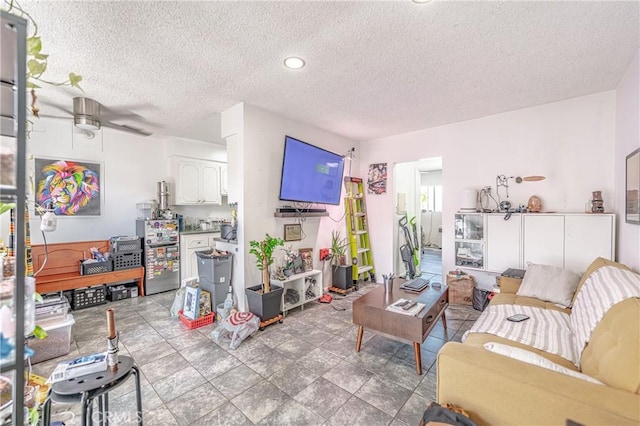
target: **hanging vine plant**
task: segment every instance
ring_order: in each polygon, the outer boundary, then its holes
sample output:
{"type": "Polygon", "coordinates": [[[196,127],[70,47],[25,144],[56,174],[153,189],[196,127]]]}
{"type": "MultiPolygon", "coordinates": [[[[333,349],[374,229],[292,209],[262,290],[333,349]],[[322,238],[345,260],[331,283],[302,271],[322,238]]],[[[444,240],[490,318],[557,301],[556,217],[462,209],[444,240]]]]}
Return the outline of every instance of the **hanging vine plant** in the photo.
{"type": "Polygon", "coordinates": [[[47,70],[49,55],[42,52],[42,39],[38,33],[38,25],[30,14],[15,0],[4,0],[3,10],[26,19],[29,23],[30,33],[26,41],[27,65],[26,86],[30,89],[31,99],[31,103],[29,110],[34,116],[39,117],[39,108],[37,105],[36,89],[41,88],[41,84],[58,87],[59,86],[71,86],[83,91],[80,85],[83,77],[73,72],[68,73],[67,80],[60,82],[50,81],[44,78],[44,75],[47,70]]]}

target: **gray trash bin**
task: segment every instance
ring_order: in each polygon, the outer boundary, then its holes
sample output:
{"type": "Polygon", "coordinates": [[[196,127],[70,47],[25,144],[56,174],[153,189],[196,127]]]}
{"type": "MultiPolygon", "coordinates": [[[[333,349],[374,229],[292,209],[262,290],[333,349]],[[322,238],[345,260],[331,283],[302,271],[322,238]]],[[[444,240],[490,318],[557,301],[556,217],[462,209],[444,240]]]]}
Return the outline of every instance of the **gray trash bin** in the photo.
{"type": "Polygon", "coordinates": [[[220,304],[224,302],[231,282],[232,264],[232,254],[220,255],[212,249],[201,251],[196,251],[200,288],[211,293],[213,311],[220,304]]]}

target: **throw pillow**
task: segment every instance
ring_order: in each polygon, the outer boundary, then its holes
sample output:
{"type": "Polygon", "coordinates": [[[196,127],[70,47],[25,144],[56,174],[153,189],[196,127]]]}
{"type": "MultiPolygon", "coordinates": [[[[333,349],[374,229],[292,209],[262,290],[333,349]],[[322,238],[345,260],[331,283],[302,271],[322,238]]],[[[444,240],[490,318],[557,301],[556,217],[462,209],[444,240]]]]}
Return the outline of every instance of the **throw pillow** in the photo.
{"type": "Polygon", "coordinates": [[[572,271],[548,265],[530,264],[527,268],[521,285],[516,294],[520,296],[530,297],[539,299],[543,301],[554,303],[566,308],[571,306],[573,296],[580,279],[580,275],[572,271]]]}
{"type": "Polygon", "coordinates": [[[488,342],[483,345],[485,349],[498,354],[530,364],[583,380],[602,385],[603,383],[592,377],[582,373],[570,369],[555,363],[535,353],[519,348],[495,342],[488,342]]]}

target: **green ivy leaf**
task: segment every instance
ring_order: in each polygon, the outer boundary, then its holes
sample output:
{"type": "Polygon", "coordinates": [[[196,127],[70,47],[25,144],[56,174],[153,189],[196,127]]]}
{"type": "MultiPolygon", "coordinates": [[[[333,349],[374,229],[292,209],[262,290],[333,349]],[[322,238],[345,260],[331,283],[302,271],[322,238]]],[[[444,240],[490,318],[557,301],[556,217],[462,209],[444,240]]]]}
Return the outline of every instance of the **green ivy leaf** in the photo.
{"type": "Polygon", "coordinates": [[[40,53],[42,46],[41,38],[38,36],[32,36],[27,39],[27,54],[30,56],[34,56],[40,53]]]}
{"type": "Polygon", "coordinates": [[[30,81],[28,81],[26,85],[28,89],[38,89],[42,87],[30,81]]]}
{"type": "Polygon", "coordinates": [[[34,330],[33,333],[33,334],[37,339],[44,340],[48,335],[47,331],[42,328],[41,326],[37,325],[36,325],[34,330]]]}
{"type": "Polygon", "coordinates": [[[32,59],[28,61],[27,66],[30,74],[34,76],[38,76],[42,74],[46,69],[47,65],[46,62],[40,61],[36,59],[32,59]]]}
{"type": "Polygon", "coordinates": [[[38,53],[38,54],[31,55],[35,58],[41,60],[45,60],[47,59],[49,55],[47,54],[42,54],[38,53]]]}
{"type": "Polygon", "coordinates": [[[70,85],[79,89],[82,90],[82,89],[79,85],[79,84],[82,80],[83,79],[81,75],[78,75],[72,72],[73,73],[69,73],[69,77],[70,85]]]}

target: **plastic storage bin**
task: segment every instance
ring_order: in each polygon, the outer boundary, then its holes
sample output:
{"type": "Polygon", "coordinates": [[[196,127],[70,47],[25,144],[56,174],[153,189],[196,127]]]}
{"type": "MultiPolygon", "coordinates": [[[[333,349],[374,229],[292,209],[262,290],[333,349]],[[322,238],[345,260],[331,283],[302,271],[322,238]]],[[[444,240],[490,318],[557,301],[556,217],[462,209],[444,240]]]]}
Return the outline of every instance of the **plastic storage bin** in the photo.
{"type": "Polygon", "coordinates": [[[60,321],[53,321],[43,322],[38,324],[47,331],[48,335],[46,339],[42,340],[36,339],[28,339],[28,346],[35,351],[35,355],[31,358],[31,362],[34,364],[52,359],[58,357],[69,354],[71,347],[72,328],[75,321],[72,314],[68,314],[64,320],[60,321]]]}
{"type": "Polygon", "coordinates": [[[210,292],[212,297],[212,307],[218,307],[216,306],[224,302],[231,282],[232,264],[232,254],[220,255],[216,255],[214,250],[196,251],[198,269],[199,283],[200,288],[210,292]]]}
{"type": "Polygon", "coordinates": [[[142,266],[142,250],[136,250],[138,251],[124,252],[118,252],[113,254],[113,261],[114,265],[112,269],[117,270],[129,269],[142,266]]]}

